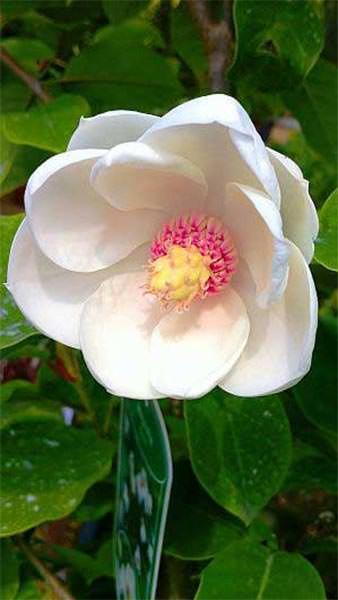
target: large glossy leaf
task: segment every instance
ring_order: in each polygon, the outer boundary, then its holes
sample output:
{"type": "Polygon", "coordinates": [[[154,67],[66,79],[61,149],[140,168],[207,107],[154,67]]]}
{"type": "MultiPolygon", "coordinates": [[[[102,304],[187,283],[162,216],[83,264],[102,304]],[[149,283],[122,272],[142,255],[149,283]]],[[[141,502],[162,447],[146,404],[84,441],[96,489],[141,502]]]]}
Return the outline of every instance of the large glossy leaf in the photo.
{"type": "Polygon", "coordinates": [[[42,421],[17,423],[5,429],[2,436],[2,453],[1,458],[3,471],[1,504],[2,520],[0,534],[4,536],[23,531],[47,520],[58,519],[72,512],[82,499],[87,489],[95,482],[103,478],[109,471],[114,447],[110,442],[98,438],[92,430],[81,430],[69,427],[50,419],[42,421]]]}
{"type": "Polygon", "coordinates": [[[332,317],[326,317],[320,319],[317,335],[315,350],[313,356],[311,368],[307,375],[293,390],[300,406],[306,417],[314,424],[328,432],[337,432],[337,334],[338,320],[332,317]]]}
{"type": "Polygon", "coordinates": [[[315,150],[321,154],[324,159],[336,165],[338,144],[337,103],[338,82],[336,66],[321,58],[316,64],[300,88],[290,91],[284,94],[287,104],[299,121],[302,127],[303,132],[308,142],[315,150]]]}
{"type": "Polygon", "coordinates": [[[0,582],[0,595],[3,600],[14,600],[17,594],[19,587],[19,564],[16,549],[11,541],[6,539],[0,540],[0,552],[2,568],[1,567],[0,582]]]}
{"type": "Polygon", "coordinates": [[[291,85],[301,81],[315,63],[323,46],[324,25],[319,5],[311,0],[275,0],[271,2],[252,2],[252,0],[237,0],[234,4],[234,18],[237,36],[236,59],[230,76],[236,81],[247,77],[255,88],[268,91],[272,89],[289,89],[291,85]]]}
{"type": "Polygon", "coordinates": [[[289,425],[283,408],[277,396],[258,398],[242,398],[229,395],[219,390],[215,390],[202,399],[184,403],[192,465],[197,477],[215,501],[247,523],[253,519],[260,509],[278,490],[286,474],[289,465],[291,449],[289,425]]]}
{"type": "Polygon", "coordinates": [[[81,94],[87,98],[94,112],[122,108],[140,110],[151,112],[159,112],[177,103],[183,92],[172,65],[165,57],[154,50],[140,43],[140,33],[138,29],[135,34],[134,27],[124,24],[114,28],[109,37],[84,50],[79,56],[75,57],[69,62],[64,75],[63,81],[72,92],[81,94]]]}
{"type": "Polygon", "coordinates": [[[6,216],[0,216],[0,312],[0,330],[1,336],[0,347],[1,349],[19,342],[33,334],[37,333],[35,329],[26,321],[20,311],[16,306],[12,297],[3,284],[6,280],[8,259],[11,243],[17,229],[23,218],[22,214],[6,216]]]}
{"type": "Polygon", "coordinates": [[[65,94],[48,103],[40,104],[26,112],[18,113],[8,113],[4,119],[4,132],[6,136],[12,143],[21,145],[25,144],[54,152],[62,152],[66,147],[72,132],[76,127],[81,116],[89,114],[89,108],[88,104],[84,98],[68,94],[65,94]]]}
{"type": "Polygon", "coordinates": [[[319,234],[316,241],[315,256],[316,260],[329,269],[337,271],[338,269],[338,188],[328,198],[322,207],[319,214],[320,226],[319,234]]]}
{"type": "Polygon", "coordinates": [[[240,538],[244,530],[239,521],[234,518],[216,505],[201,487],[196,480],[187,461],[180,461],[175,464],[173,489],[171,495],[165,541],[165,553],[186,560],[204,560],[212,557],[231,543],[240,538]]]}
{"type": "Polygon", "coordinates": [[[203,571],[200,585],[195,600],[295,600],[325,600],[324,587],[319,575],[312,565],[299,554],[291,554],[284,552],[272,552],[267,548],[247,539],[233,544],[215,558],[203,571]]]}

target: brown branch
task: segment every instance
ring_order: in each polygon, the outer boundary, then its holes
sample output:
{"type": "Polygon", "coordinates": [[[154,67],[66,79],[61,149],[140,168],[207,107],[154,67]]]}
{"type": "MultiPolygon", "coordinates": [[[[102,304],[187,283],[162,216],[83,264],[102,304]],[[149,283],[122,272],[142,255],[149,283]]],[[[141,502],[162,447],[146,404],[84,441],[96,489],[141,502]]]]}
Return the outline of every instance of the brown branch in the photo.
{"type": "Polygon", "coordinates": [[[231,0],[224,0],[224,17],[220,22],[215,22],[211,19],[207,4],[207,0],[187,0],[192,15],[200,29],[206,52],[208,58],[210,87],[213,92],[217,92],[224,91],[226,85],[225,74],[231,63],[233,52],[233,38],[231,24],[231,0]]]}
{"type": "Polygon", "coordinates": [[[31,89],[33,93],[37,96],[44,102],[49,102],[52,98],[43,88],[40,82],[35,78],[24,70],[8,52],[4,48],[0,48],[0,58],[7,67],[19,78],[31,89]]]}
{"type": "Polygon", "coordinates": [[[75,600],[74,598],[55,575],[51,573],[41,560],[37,557],[25,542],[20,537],[16,537],[15,540],[17,545],[20,549],[26,556],[42,577],[46,582],[53,590],[58,599],[63,600],[75,600]]]}

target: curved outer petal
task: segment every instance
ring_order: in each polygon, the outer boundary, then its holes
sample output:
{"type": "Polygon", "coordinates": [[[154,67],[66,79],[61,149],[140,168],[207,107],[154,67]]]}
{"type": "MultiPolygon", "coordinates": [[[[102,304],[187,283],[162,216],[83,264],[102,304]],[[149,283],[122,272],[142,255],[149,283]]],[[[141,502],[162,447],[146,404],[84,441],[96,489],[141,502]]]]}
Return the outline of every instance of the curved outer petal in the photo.
{"type": "Polygon", "coordinates": [[[18,307],[33,325],[44,334],[66,345],[79,348],[79,320],[84,303],[103,281],[114,273],[136,270],[144,263],[148,252],[148,244],[137,249],[127,258],[110,268],[92,273],[76,273],[61,268],[47,258],[40,250],[36,244],[26,219],[19,228],[12,243],[8,267],[8,280],[7,287],[12,294],[18,307]]]}
{"type": "Polygon", "coordinates": [[[49,159],[34,172],[28,182],[25,194],[25,203],[28,220],[35,238],[42,252],[61,267],[80,272],[90,272],[107,267],[125,257],[139,245],[152,239],[165,218],[161,211],[142,210],[132,211],[128,213],[116,210],[97,194],[90,184],[90,171],[96,159],[102,155],[102,151],[94,150],[78,150],[57,155],[49,159]]]}
{"type": "Polygon", "coordinates": [[[246,112],[234,98],[220,94],[216,94],[195,99],[185,103],[172,110],[155,123],[139,140],[157,148],[181,155],[195,163],[204,173],[208,182],[210,207],[215,213],[222,204],[226,182],[235,181],[265,190],[278,207],[280,196],[278,182],[263,142],[246,112]]]}
{"type": "Polygon", "coordinates": [[[140,142],[133,142],[118,145],[103,155],[94,165],[91,176],[92,186],[117,209],[126,210],[141,208],[150,208],[166,210],[171,213],[180,214],[185,211],[203,210],[207,189],[205,178],[199,168],[184,158],[170,153],[159,152],[140,142]]]}
{"type": "Polygon", "coordinates": [[[307,372],[310,368],[312,352],[314,347],[318,316],[318,305],[316,293],[311,273],[299,249],[290,243],[292,248],[290,259],[290,271],[286,291],[280,301],[266,310],[259,309],[254,300],[253,285],[243,264],[234,284],[246,304],[250,321],[250,334],[247,345],[235,367],[219,385],[225,390],[238,396],[257,396],[275,393],[296,384],[307,372]]]}
{"type": "Polygon", "coordinates": [[[233,240],[239,256],[243,258],[248,265],[256,285],[257,302],[264,308],[270,303],[276,301],[284,291],[287,280],[288,268],[289,245],[283,234],[281,217],[278,210],[265,194],[249,187],[237,184],[228,184],[227,188],[226,199],[224,203],[224,221],[232,235],[233,240]]]}
{"type": "Polygon", "coordinates": [[[232,367],[238,359],[247,341],[249,330],[249,322],[245,307],[237,293],[229,287],[224,293],[218,296],[208,298],[200,302],[193,303],[188,311],[180,314],[173,311],[162,318],[154,330],[151,341],[151,380],[154,387],[166,395],[178,398],[194,398],[202,396],[214,387],[232,367]]]}
{"type": "Polygon", "coordinates": [[[317,212],[309,193],[309,183],[303,177],[303,175],[297,164],[287,157],[269,148],[270,159],[275,168],[279,182],[281,193],[281,212],[284,228],[284,232],[285,236],[297,245],[302,252],[308,263],[311,262],[314,252],[314,241],[318,235],[319,223],[317,212]]]}
{"type": "Polygon", "coordinates": [[[150,399],[162,397],[151,385],[149,376],[150,366],[150,353],[149,349],[151,332],[161,316],[159,302],[148,295],[144,294],[142,287],[146,280],[146,275],[143,271],[129,275],[119,275],[104,282],[88,301],[83,310],[80,327],[80,338],[83,355],[89,369],[95,378],[113,394],[140,399],[150,399]]]}
{"type": "Polygon", "coordinates": [[[132,111],[120,110],[109,111],[87,118],[82,117],[68,144],[68,150],[73,150],[89,148],[108,149],[116,145],[124,142],[135,141],[150,127],[160,118],[153,115],[132,111]]]}

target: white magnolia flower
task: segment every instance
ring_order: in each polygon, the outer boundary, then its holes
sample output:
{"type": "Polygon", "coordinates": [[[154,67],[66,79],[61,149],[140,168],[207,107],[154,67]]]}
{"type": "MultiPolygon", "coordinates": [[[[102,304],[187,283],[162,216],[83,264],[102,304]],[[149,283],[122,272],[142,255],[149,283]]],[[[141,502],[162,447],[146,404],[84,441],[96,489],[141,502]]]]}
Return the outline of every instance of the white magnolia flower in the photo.
{"type": "Polygon", "coordinates": [[[186,102],[161,118],[130,111],[113,111],[82,120],[70,141],[68,151],[47,160],[33,174],[28,183],[25,198],[27,217],[13,241],[9,264],[8,285],[20,309],[41,332],[69,346],[81,349],[92,375],[112,393],[132,398],[151,399],[166,396],[185,398],[202,396],[216,385],[236,395],[253,396],[276,392],[294,384],[309,370],[317,322],[317,297],[308,266],[318,228],[317,215],[301,172],[293,161],[265,147],[246,112],[235,99],[222,95],[213,95],[186,102]]]}

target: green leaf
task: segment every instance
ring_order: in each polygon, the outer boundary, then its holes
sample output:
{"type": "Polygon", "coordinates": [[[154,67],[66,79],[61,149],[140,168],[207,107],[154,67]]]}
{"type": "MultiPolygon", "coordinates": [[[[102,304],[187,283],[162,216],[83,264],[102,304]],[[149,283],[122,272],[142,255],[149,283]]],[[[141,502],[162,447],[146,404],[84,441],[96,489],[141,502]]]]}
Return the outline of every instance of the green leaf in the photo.
{"type": "Polygon", "coordinates": [[[284,490],[324,490],[330,493],[337,494],[337,467],[334,461],[325,456],[314,452],[312,455],[304,457],[299,460],[295,460],[291,466],[290,471],[283,486],[284,490]]]}
{"type": "Polygon", "coordinates": [[[109,566],[104,562],[92,557],[85,553],[76,549],[59,546],[53,544],[52,548],[62,560],[62,566],[72,566],[85,580],[90,585],[96,578],[104,576],[113,577],[112,553],[111,556],[111,563],[109,566]]]}
{"type": "Polygon", "coordinates": [[[25,12],[29,11],[33,8],[38,4],[38,0],[3,0],[1,4],[1,25],[5,24],[6,22],[17,18],[22,16],[25,12]]]}
{"type": "Polygon", "coordinates": [[[89,113],[89,107],[85,99],[81,97],[69,94],[65,94],[48,103],[38,105],[26,112],[22,113],[8,113],[4,118],[4,132],[7,138],[12,142],[20,145],[25,144],[54,152],[61,152],[65,150],[70,137],[77,125],[80,117],[89,113]]]}
{"type": "Polygon", "coordinates": [[[180,7],[171,12],[171,23],[172,43],[179,56],[184,60],[191,70],[199,83],[202,90],[207,90],[207,85],[208,63],[203,44],[200,34],[188,11],[187,5],[184,2],[180,7]]]}
{"type": "MultiPolygon", "coordinates": [[[[63,421],[62,415],[59,403],[53,402],[40,397],[41,398],[28,399],[26,396],[26,400],[13,402],[8,402],[2,407],[1,412],[0,427],[1,429],[9,427],[16,423],[41,421],[47,419],[49,423],[51,419],[62,423],[63,421]]],[[[24,390],[23,385],[20,390],[22,394],[24,390]]],[[[4,384],[5,386],[9,384],[4,384]]]]}
{"type": "Polygon", "coordinates": [[[7,50],[7,51],[24,70],[34,75],[38,73],[41,63],[52,58],[55,52],[47,45],[38,39],[25,39],[21,37],[11,37],[1,42],[1,46],[7,50]]]}
{"type": "Polygon", "coordinates": [[[0,555],[3,568],[1,569],[0,580],[0,595],[3,600],[15,600],[19,587],[19,562],[17,556],[15,547],[10,540],[4,539],[0,541],[0,555]]]}
{"type": "Polygon", "coordinates": [[[37,148],[26,146],[21,146],[14,145],[10,146],[14,149],[14,154],[10,169],[1,186],[1,196],[8,194],[18,188],[25,185],[28,179],[35,169],[50,156],[50,154],[37,148]]]}
{"type": "Polygon", "coordinates": [[[81,503],[76,509],[74,515],[77,521],[83,522],[90,521],[95,521],[100,519],[113,510],[113,501],[112,486],[111,482],[102,481],[96,484],[89,489],[81,503]]]}
{"type": "Polygon", "coordinates": [[[8,112],[15,111],[25,110],[26,107],[32,95],[31,90],[22,82],[13,76],[11,73],[3,71],[1,85],[1,107],[4,114],[8,112]]]}
{"type": "Polygon", "coordinates": [[[310,183],[310,193],[315,202],[317,209],[322,205],[336,184],[336,166],[327,161],[323,161],[322,157],[308,144],[304,136],[301,132],[293,132],[289,137],[286,144],[271,144],[273,148],[294,160],[300,167],[305,177],[310,183]]]}
{"type": "Polygon", "coordinates": [[[231,543],[240,538],[243,533],[243,529],[239,521],[238,522],[231,516],[220,509],[203,490],[196,480],[187,461],[181,461],[175,464],[174,475],[174,481],[166,529],[165,548],[166,553],[184,560],[204,560],[212,557],[231,543]]]}
{"type": "MultiPolygon", "coordinates": [[[[338,540],[336,536],[332,535],[332,536],[324,538],[318,539],[311,539],[307,541],[302,544],[301,548],[302,554],[309,554],[324,553],[337,554],[338,540]]],[[[334,519],[335,519],[334,513],[331,513],[334,519]]]]}
{"type": "Polygon", "coordinates": [[[16,232],[24,217],[24,214],[20,213],[15,215],[5,216],[1,216],[0,221],[0,229],[1,233],[0,240],[0,278],[1,282],[6,281],[7,273],[7,267],[9,254],[12,241],[16,232]]]}
{"type": "Polygon", "coordinates": [[[11,295],[3,285],[1,285],[0,290],[0,350],[19,343],[23,340],[38,333],[25,318],[17,307],[11,295]]]}
{"type": "Polygon", "coordinates": [[[3,472],[1,506],[2,514],[1,535],[6,536],[26,530],[45,521],[58,519],[72,512],[82,499],[86,491],[91,485],[105,476],[109,472],[114,447],[110,442],[97,438],[93,430],[81,430],[69,427],[50,419],[42,421],[17,423],[4,431],[2,437],[2,453],[1,457],[3,472]]]}
{"type": "Polygon", "coordinates": [[[288,89],[293,85],[300,83],[315,63],[323,47],[324,31],[323,19],[318,4],[310,0],[274,0],[274,2],[252,2],[252,0],[237,0],[234,4],[234,18],[237,37],[237,45],[235,62],[230,74],[231,78],[237,81],[248,77],[254,88],[266,91],[288,89]]]}
{"type": "Polygon", "coordinates": [[[277,396],[257,398],[243,398],[232,396],[217,389],[201,399],[185,403],[185,410],[191,459],[196,476],[216,502],[240,518],[246,523],[250,523],[257,513],[278,490],[286,474],[290,460],[291,448],[289,425],[283,408],[277,396]]]}
{"type": "Polygon", "coordinates": [[[61,27],[51,19],[33,10],[20,15],[20,34],[24,37],[30,37],[34,36],[44,43],[50,48],[56,51],[58,47],[58,40],[59,36],[62,31],[61,27]]]}
{"type": "Polygon", "coordinates": [[[15,599],[16,600],[52,600],[52,592],[47,583],[43,582],[41,579],[36,579],[30,578],[23,582],[15,599]]]}
{"type": "MultiPolygon", "coordinates": [[[[20,379],[14,379],[7,382],[1,384],[1,396],[0,400],[1,406],[5,403],[10,399],[17,393],[22,394],[27,397],[31,395],[32,391],[35,393],[36,387],[35,385],[28,381],[20,379]]],[[[1,417],[3,417],[3,413],[2,411],[1,417]]],[[[3,406],[1,410],[3,411],[3,406]]]]}
{"type": "MultiPolygon", "coordinates": [[[[1,336],[0,349],[4,348],[17,343],[37,332],[25,319],[15,304],[11,296],[5,287],[1,284],[0,289],[0,311],[1,323],[0,330],[1,336]]],[[[9,253],[11,244],[16,231],[23,218],[22,214],[6,216],[0,216],[0,283],[6,281],[7,273],[7,266],[9,253]]]]}
{"type": "Polygon", "coordinates": [[[135,32],[134,26],[124,24],[114,28],[110,37],[96,43],[92,46],[87,48],[78,56],[70,60],[67,67],[62,81],[72,92],[81,94],[87,98],[94,112],[99,112],[116,108],[123,108],[159,113],[177,103],[183,94],[182,88],[177,78],[173,64],[164,56],[152,49],[140,43],[140,33],[139,29],[135,32]]]}
{"type": "Polygon", "coordinates": [[[0,149],[1,153],[0,162],[0,184],[2,184],[11,169],[15,156],[16,151],[16,147],[8,141],[6,137],[3,134],[1,128],[0,133],[0,149]]]}
{"type": "Polygon", "coordinates": [[[327,268],[333,270],[338,271],[338,187],[328,198],[322,207],[319,214],[320,228],[318,237],[316,241],[315,254],[316,260],[327,268]]]}
{"type": "Polygon", "coordinates": [[[295,553],[291,554],[284,552],[272,552],[267,548],[249,540],[243,540],[230,545],[227,549],[216,557],[203,571],[200,586],[196,595],[195,600],[257,600],[326,600],[324,587],[319,575],[312,565],[300,555],[295,553]]]}
{"type": "Polygon", "coordinates": [[[326,431],[336,433],[337,429],[337,335],[338,322],[336,318],[322,317],[319,322],[316,343],[310,371],[306,376],[293,390],[299,405],[307,419],[314,424],[326,431]]]}
{"type": "Polygon", "coordinates": [[[110,21],[115,25],[121,23],[121,22],[136,16],[147,8],[147,0],[103,0],[102,3],[104,12],[110,21]]]}
{"type": "Polygon", "coordinates": [[[337,113],[337,94],[338,86],[336,66],[321,58],[316,64],[300,88],[293,91],[289,91],[283,95],[288,106],[300,122],[304,134],[308,142],[315,150],[321,154],[324,159],[336,165],[337,161],[338,136],[337,113]]]}

